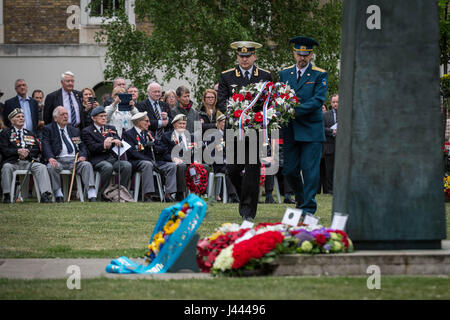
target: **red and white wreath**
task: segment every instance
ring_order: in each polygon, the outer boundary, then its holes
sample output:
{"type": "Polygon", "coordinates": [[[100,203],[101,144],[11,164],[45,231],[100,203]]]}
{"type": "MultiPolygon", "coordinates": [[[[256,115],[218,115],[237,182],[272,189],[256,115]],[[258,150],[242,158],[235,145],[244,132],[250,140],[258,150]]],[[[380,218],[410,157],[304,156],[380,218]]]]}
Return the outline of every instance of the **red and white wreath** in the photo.
{"type": "Polygon", "coordinates": [[[194,162],[187,168],[185,178],[186,185],[189,190],[193,193],[201,195],[205,193],[207,188],[208,180],[208,175],[207,171],[203,165],[199,163],[194,162]]]}

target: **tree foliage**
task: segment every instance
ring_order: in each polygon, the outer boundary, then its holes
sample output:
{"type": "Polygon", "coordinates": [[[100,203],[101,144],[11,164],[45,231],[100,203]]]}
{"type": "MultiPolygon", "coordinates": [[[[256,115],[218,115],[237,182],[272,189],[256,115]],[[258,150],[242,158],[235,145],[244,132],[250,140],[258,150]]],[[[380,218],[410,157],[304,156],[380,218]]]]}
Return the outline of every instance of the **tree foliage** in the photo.
{"type": "Polygon", "coordinates": [[[150,36],[130,25],[124,12],[117,10],[113,13],[116,17],[113,22],[103,24],[97,40],[107,41],[105,78],[110,79],[120,75],[130,79],[139,89],[144,89],[149,82],[155,79],[155,70],[163,70],[163,83],[174,78],[187,80],[198,99],[205,88],[212,87],[217,83],[221,71],[231,68],[236,64],[235,52],[228,46],[234,41],[244,40],[255,41],[263,44],[263,48],[259,49],[257,65],[271,71],[274,79],[279,80],[279,71],[284,67],[295,63],[288,40],[296,35],[305,35],[316,39],[320,45],[316,50],[315,64],[329,72],[329,93],[337,92],[339,79],[338,66],[340,55],[340,40],[342,8],[342,0],[332,0],[323,5],[317,0],[224,0],[182,0],[178,1],[158,0],[135,0],[135,11],[137,20],[152,22],[153,30],[150,36]],[[191,70],[196,78],[188,78],[187,70],[191,70]]]}
{"type": "Polygon", "coordinates": [[[450,61],[450,31],[449,12],[449,8],[450,0],[439,0],[438,4],[439,6],[439,18],[440,40],[440,61],[444,68],[444,74],[449,73],[447,68],[450,61]]]}

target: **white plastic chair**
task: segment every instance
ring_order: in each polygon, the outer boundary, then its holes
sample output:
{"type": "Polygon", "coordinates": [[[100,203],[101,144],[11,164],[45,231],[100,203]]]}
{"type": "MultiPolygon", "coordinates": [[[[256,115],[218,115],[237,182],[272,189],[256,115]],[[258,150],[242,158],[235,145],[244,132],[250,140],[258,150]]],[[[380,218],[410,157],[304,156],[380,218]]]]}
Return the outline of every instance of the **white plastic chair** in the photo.
{"type": "Polygon", "coordinates": [[[226,178],[224,173],[217,173],[211,172],[209,173],[208,186],[208,199],[212,199],[212,197],[215,197],[215,192],[217,182],[221,180],[218,179],[221,179],[223,187],[223,200],[222,198],[223,203],[227,203],[228,197],[226,182],[226,178]]]}
{"type": "MultiPolygon", "coordinates": [[[[11,185],[10,199],[13,204],[15,201],[14,197],[15,195],[16,176],[22,175],[26,176],[27,172],[27,170],[15,170],[14,172],[13,170],[13,175],[11,185]]],[[[35,190],[36,196],[39,203],[41,199],[41,195],[39,187],[37,181],[36,177],[31,171],[30,173],[33,177],[34,181],[33,182],[35,190]]],[[[25,189],[27,192],[24,194],[22,194],[22,198],[24,195],[28,193],[28,187],[27,185],[25,189]]]]}
{"type": "MultiPolygon", "coordinates": [[[[135,174],[134,193],[134,199],[137,203],[138,200],[139,192],[141,185],[141,181],[142,173],[140,172],[136,172],[135,174]]],[[[161,201],[161,203],[165,201],[162,183],[161,175],[153,170],[153,176],[156,177],[158,190],[161,201]]],[[[144,194],[142,194],[142,201],[144,198],[144,194]]]]}
{"type": "MultiPolygon", "coordinates": [[[[70,170],[62,170],[60,174],[63,181],[62,185],[63,187],[64,201],[67,201],[68,197],[69,185],[69,179],[72,175],[72,171],[70,170]]],[[[76,175],[77,192],[81,202],[84,202],[84,191],[83,186],[81,181],[81,177],[77,174],[76,175]]],[[[55,201],[55,198],[53,194],[53,201],[55,201]]]]}

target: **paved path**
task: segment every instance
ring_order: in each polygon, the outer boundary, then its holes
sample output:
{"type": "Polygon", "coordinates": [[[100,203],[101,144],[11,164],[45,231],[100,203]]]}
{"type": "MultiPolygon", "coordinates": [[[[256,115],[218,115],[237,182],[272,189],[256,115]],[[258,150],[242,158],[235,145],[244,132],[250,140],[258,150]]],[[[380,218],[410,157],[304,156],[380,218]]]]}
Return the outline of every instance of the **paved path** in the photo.
{"type": "MultiPolygon", "coordinates": [[[[113,259],[0,259],[0,278],[17,279],[67,279],[73,272],[67,272],[69,266],[77,265],[80,269],[82,279],[103,277],[112,278],[137,279],[157,279],[161,280],[180,279],[210,279],[213,277],[208,274],[202,273],[182,273],[148,274],[144,275],[140,274],[123,275],[106,273],[105,268],[113,259]]],[[[445,239],[442,243],[442,250],[404,250],[382,251],[357,251],[348,255],[343,254],[335,255],[338,259],[351,256],[380,255],[387,257],[411,255],[423,255],[427,261],[426,255],[434,256],[439,255],[450,257],[450,241],[445,239]]],[[[142,259],[133,259],[133,261],[139,264],[145,263],[142,259]]],[[[443,264],[448,268],[446,260],[443,264]]],[[[433,263],[430,259],[429,263],[433,263]]]]}

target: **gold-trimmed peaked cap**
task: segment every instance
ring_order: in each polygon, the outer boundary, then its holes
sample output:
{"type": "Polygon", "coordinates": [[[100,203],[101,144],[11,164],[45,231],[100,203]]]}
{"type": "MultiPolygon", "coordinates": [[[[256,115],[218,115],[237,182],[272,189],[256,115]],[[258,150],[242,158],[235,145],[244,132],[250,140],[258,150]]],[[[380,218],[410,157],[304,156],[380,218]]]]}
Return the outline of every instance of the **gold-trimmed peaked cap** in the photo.
{"type": "Polygon", "coordinates": [[[293,50],[298,54],[301,55],[308,55],[313,51],[313,47],[315,46],[319,46],[319,45],[316,40],[313,39],[308,37],[302,36],[296,36],[298,37],[291,38],[288,43],[292,43],[293,50]]]}
{"type": "Polygon", "coordinates": [[[250,41],[238,41],[231,43],[230,48],[235,49],[237,54],[241,56],[249,56],[256,53],[256,49],[260,48],[263,46],[259,43],[250,41]]]}

